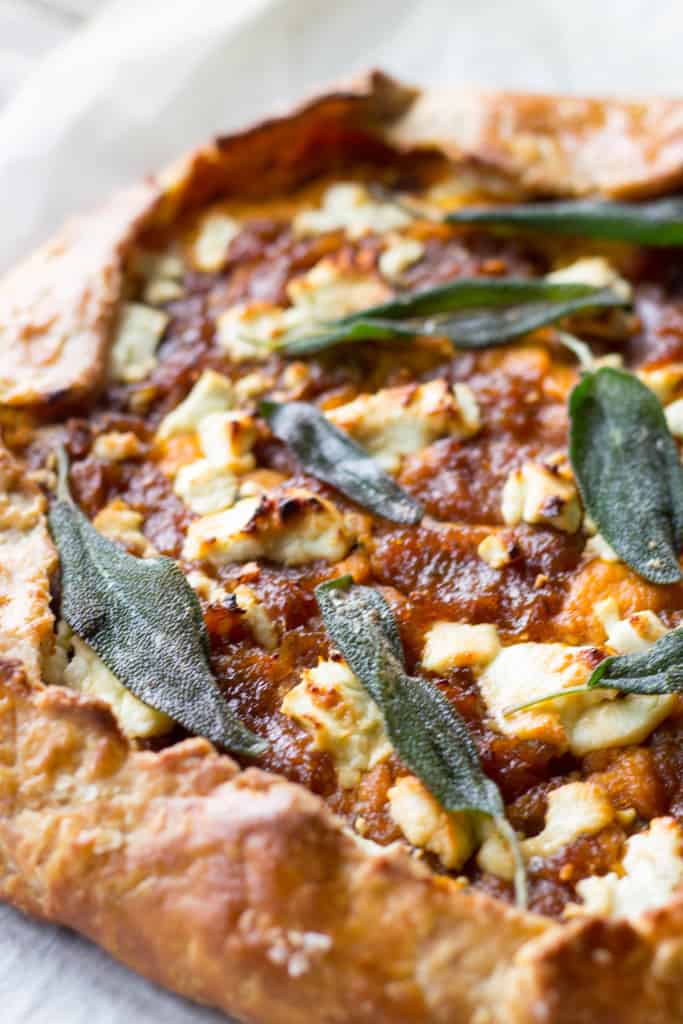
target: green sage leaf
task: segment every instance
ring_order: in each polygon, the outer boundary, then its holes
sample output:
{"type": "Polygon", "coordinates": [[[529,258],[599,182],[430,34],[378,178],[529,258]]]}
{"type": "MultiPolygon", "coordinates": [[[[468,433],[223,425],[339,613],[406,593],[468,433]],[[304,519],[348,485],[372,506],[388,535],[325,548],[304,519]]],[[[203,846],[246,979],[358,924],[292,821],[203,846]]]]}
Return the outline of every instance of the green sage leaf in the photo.
{"type": "Polygon", "coordinates": [[[421,506],[383,471],[375,460],[346,434],[332,423],[313,405],[302,402],[279,403],[272,401],[263,401],[260,405],[260,413],[269,424],[273,433],[292,449],[308,472],[336,488],[363,507],[394,522],[412,524],[419,522],[423,514],[421,506]]]}
{"type": "Polygon", "coordinates": [[[446,223],[488,225],[496,227],[530,229],[545,232],[599,239],[621,241],[650,246],[683,246],[683,199],[676,198],[631,203],[590,200],[568,200],[539,202],[516,205],[480,208],[462,208],[445,215],[443,219],[446,223]]]}
{"type": "MultiPolygon", "coordinates": [[[[349,577],[319,585],[315,593],[329,635],[382,713],[390,740],[408,769],[414,773],[447,811],[475,811],[493,818],[512,846],[519,867],[521,860],[514,834],[506,821],[503,800],[496,784],[483,773],[475,745],[461,716],[437,688],[422,677],[407,675],[398,629],[389,606],[379,591],[366,586],[352,585],[349,577]]],[[[523,870],[517,878],[518,898],[523,899],[523,870]]]]}
{"type": "Polygon", "coordinates": [[[208,639],[198,599],[174,560],[166,557],[143,559],[130,555],[98,531],[76,505],[68,492],[66,457],[62,449],[59,461],[59,490],[48,516],[50,531],[60,556],[62,616],[73,631],[93,648],[105,664],[136,697],[157,710],[164,712],[191,732],[204,737],[235,754],[255,755],[263,751],[267,745],[237,719],[214,679],[208,661],[208,639]]]}
{"type": "Polygon", "coordinates": [[[678,560],[683,538],[683,473],[676,445],[668,430],[662,408],[655,395],[631,373],[611,368],[604,368],[586,374],[570,395],[570,458],[585,506],[600,532],[624,562],[645,579],[658,584],[676,583],[683,579],[678,560]]]}
{"type": "Polygon", "coordinates": [[[410,340],[417,336],[447,337],[458,348],[473,349],[503,344],[570,315],[595,310],[624,307],[629,304],[612,290],[581,284],[562,284],[539,279],[475,279],[459,279],[449,284],[400,295],[387,303],[366,309],[331,323],[310,335],[284,339],[280,349],[291,357],[316,353],[342,343],[371,340],[410,340]]]}
{"type": "Polygon", "coordinates": [[[588,682],[589,688],[604,687],[616,689],[627,693],[646,694],[667,694],[683,691],[683,628],[679,627],[664,635],[649,648],[640,653],[608,657],[595,669],[588,682]]]}

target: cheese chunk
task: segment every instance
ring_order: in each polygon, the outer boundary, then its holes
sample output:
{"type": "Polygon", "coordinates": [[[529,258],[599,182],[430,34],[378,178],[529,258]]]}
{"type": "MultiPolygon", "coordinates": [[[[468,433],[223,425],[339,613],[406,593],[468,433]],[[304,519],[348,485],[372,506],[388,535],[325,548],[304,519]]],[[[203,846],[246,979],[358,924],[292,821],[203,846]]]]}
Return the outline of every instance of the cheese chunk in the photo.
{"type": "Polygon", "coordinates": [[[434,853],[447,869],[456,869],[462,866],[472,853],[475,843],[475,832],[470,814],[466,811],[446,812],[422,783],[415,776],[403,776],[388,792],[389,808],[391,817],[401,829],[406,838],[413,846],[434,853]]]}
{"type": "Polygon", "coordinates": [[[608,543],[601,534],[597,533],[589,538],[585,545],[584,552],[587,556],[600,559],[610,563],[615,563],[620,561],[619,557],[612,547],[608,543]]]}
{"type": "Polygon", "coordinates": [[[139,557],[150,557],[156,555],[156,549],[142,532],[144,517],[133,509],[120,499],[114,499],[95,516],[93,524],[98,531],[111,540],[117,542],[131,553],[139,557]]]}
{"type": "Polygon", "coordinates": [[[510,473],[504,485],[502,499],[502,515],[506,524],[512,526],[524,522],[534,525],[546,525],[573,534],[579,529],[582,514],[577,491],[571,475],[562,464],[553,464],[550,460],[546,463],[528,462],[510,473]]]}
{"type": "Polygon", "coordinates": [[[93,447],[93,454],[104,461],[115,462],[139,458],[144,452],[144,447],[136,435],[130,431],[124,432],[112,431],[100,435],[96,438],[93,447]]]}
{"type": "Polygon", "coordinates": [[[202,220],[190,251],[190,258],[195,268],[201,272],[212,273],[221,270],[226,261],[229,244],[239,233],[240,227],[237,221],[225,214],[213,212],[206,215],[202,220]]]}
{"type": "Polygon", "coordinates": [[[525,739],[536,739],[555,744],[565,751],[571,744],[571,734],[575,722],[586,709],[606,699],[606,690],[597,690],[560,697],[512,714],[504,714],[511,708],[569,689],[584,685],[599,661],[595,647],[574,647],[558,643],[522,643],[503,648],[498,655],[484,670],[479,679],[480,691],[499,731],[525,739]]]}
{"type": "Polygon", "coordinates": [[[275,650],[279,641],[279,633],[266,608],[252,588],[244,584],[240,584],[230,593],[223,586],[201,571],[194,570],[187,574],[187,580],[198,595],[211,604],[224,604],[233,601],[244,615],[245,620],[255,640],[267,650],[275,650]]]}
{"type": "Polygon", "coordinates": [[[429,671],[446,673],[451,669],[461,667],[484,666],[494,659],[501,649],[495,625],[488,624],[469,625],[465,623],[437,622],[427,633],[422,654],[422,666],[429,671]]]}
{"type": "Polygon", "coordinates": [[[294,307],[298,309],[311,325],[323,323],[358,311],[382,302],[389,295],[386,286],[375,278],[352,268],[348,269],[340,267],[331,259],[323,259],[305,274],[293,279],[287,286],[287,294],[294,307]]]}
{"type": "Polygon", "coordinates": [[[652,696],[635,694],[621,697],[614,690],[602,688],[559,696],[518,712],[505,714],[512,708],[586,684],[599,661],[597,648],[571,646],[562,644],[523,643],[504,648],[482,673],[479,679],[480,691],[499,731],[525,739],[539,739],[582,757],[590,751],[642,742],[673,709],[676,700],[673,695],[652,696]]]}
{"type": "Polygon", "coordinates": [[[195,384],[184,400],[163,419],[157,431],[156,438],[161,442],[180,434],[195,432],[204,418],[212,413],[225,411],[231,408],[234,402],[234,394],[233,387],[229,379],[223,375],[212,370],[205,370],[195,384]]]}
{"type": "Polygon", "coordinates": [[[478,546],[477,551],[480,558],[484,561],[492,568],[498,570],[510,563],[511,557],[508,546],[500,536],[496,534],[490,534],[482,540],[478,546]]]}
{"type": "Polygon", "coordinates": [[[594,607],[595,614],[605,630],[608,645],[618,654],[630,654],[644,651],[665,634],[667,629],[656,614],[649,610],[634,613],[625,619],[621,619],[617,602],[614,598],[607,598],[597,603],[594,607]]]}
{"type": "Polygon", "coordinates": [[[546,275],[546,281],[565,284],[570,283],[586,284],[598,288],[609,288],[622,298],[627,301],[632,297],[632,288],[628,281],[621,277],[611,264],[602,257],[590,257],[580,259],[573,263],[546,275]]]}
{"type": "Polygon", "coordinates": [[[184,290],[181,282],[184,274],[184,264],[182,258],[172,250],[160,252],[140,250],[134,257],[132,263],[132,271],[144,279],[143,297],[144,303],[153,306],[172,301],[179,298],[183,295],[184,290]]]}
{"type": "Polygon", "coordinates": [[[441,437],[450,436],[460,439],[472,436],[480,429],[479,409],[475,398],[467,384],[456,384],[452,390],[444,379],[437,379],[424,384],[382,389],[374,394],[362,394],[352,401],[327,412],[327,417],[361,444],[389,472],[397,471],[402,456],[422,449],[441,437]]]}
{"type": "MultiPolygon", "coordinates": [[[[550,791],[544,827],[538,835],[522,840],[519,845],[525,862],[534,857],[550,858],[581,836],[595,834],[612,823],[616,817],[614,808],[600,787],[587,782],[574,782],[550,791]]],[[[483,870],[508,880],[514,878],[515,866],[508,846],[495,831],[491,833],[481,846],[477,858],[477,863],[483,870]]]]}
{"type": "Polygon", "coordinates": [[[295,216],[292,227],[297,235],[313,235],[343,229],[350,238],[358,238],[369,232],[382,233],[406,226],[411,222],[411,217],[396,204],[373,200],[369,192],[364,186],[354,183],[338,183],[328,188],[325,192],[319,209],[302,211],[295,216]]]}
{"type": "Polygon", "coordinates": [[[392,746],[387,736],[381,712],[344,660],[323,660],[313,669],[304,670],[301,681],[285,697],[281,707],[283,713],[298,722],[312,737],[314,747],[332,754],[340,784],[344,788],[354,787],[369,769],[386,759],[392,753],[392,746]]]}
{"type": "Polygon", "coordinates": [[[392,241],[382,253],[379,260],[379,268],[381,273],[390,280],[399,278],[406,269],[422,258],[424,251],[424,245],[416,239],[399,237],[392,241]]]}
{"type": "Polygon", "coordinates": [[[603,876],[591,876],[580,881],[575,888],[583,902],[580,906],[572,905],[568,910],[570,914],[598,914],[604,917],[635,918],[644,912],[667,904],[683,880],[683,831],[673,818],[664,817],[651,820],[647,830],[628,838],[620,874],[611,872],[603,876]]]}
{"type": "Polygon", "coordinates": [[[125,303],[122,308],[111,352],[111,366],[114,379],[126,383],[131,383],[139,381],[146,377],[156,365],[156,349],[169,321],[168,314],[139,303],[125,303]]]}
{"type": "Polygon", "coordinates": [[[174,491],[193,512],[203,516],[218,512],[233,505],[238,494],[238,479],[232,470],[215,466],[207,459],[199,459],[179,468],[174,481],[174,491]]]}
{"type": "Polygon", "coordinates": [[[284,309],[271,303],[261,302],[251,302],[237,304],[218,316],[216,322],[216,333],[219,344],[229,355],[233,362],[266,361],[277,346],[279,340],[286,334],[305,328],[307,320],[300,310],[295,307],[284,309]]]}
{"type": "Polygon", "coordinates": [[[344,517],[331,502],[303,488],[288,488],[269,494],[245,498],[226,511],[204,517],[190,524],[183,551],[184,557],[189,560],[206,559],[216,564],[231,562],[244,562],[263,558],[286,565],[300,565],[320,559],[333,563],[345,557],[355,538],[345,524],[344,517]]]}
{"type": "Polygon", "coordinates": [[[651,369],[646,368],[637,371],[637,375],[656,395],[663,404],[671,402],[674,397],[679,394],[683,385],[683,362],[674,362],[664,366],[651,369]]]}
{"type": "Polygon", "coordinates": [[[233,592],[239,608],[244,613],[245,619],[256,641],[267,650],[275,650],[279,642],[279,633],[266,608],[252,588],[244,584],[239,584],[233,592]]]}
{"type": "Polygon", "coordinates": [[[341,268],[331,260],[323,259],[305,274],[293,279],[287,286],[287,294],[292,306],[285,308],[262,302],[241,303],[231,308],[217,318],[217,337],[220,344],[236,363],[251,360],[266,361],[285,335],[304,335],[323,329],[325,323],[351,313],[382,302],[388,295],[386,287],[377,279],[352,269],[341,268]]]}
{"type": "Polygon", "coordinates": [[[167,733],[173,726],[173,721],[166,715],[148,706],[133,695],[107,667],[92,648],[75,635],[71,637],[73,656],[64,670],[64,683],[68,686],[90,696],[99,698],[109,704],[123,731],[129,736],[135,738],[147,738],[167,733]]]}
{"type": "Polygon", "coordinates": [[[254,468],[255,462],[251,449],[257,437],[257,429],[256,422],[252,416],[242,411],[210,413],[200,421],[198,429],[200,445],[205,456],[213,466],[229,469],[238,474],[247,472],[254,468]]]}
{"type": "Polygon", "coordinates": [[[665,412],[666,421],[670,431],[673,436],[678,439],[683,439],[683,398],[675,401],[666,407],[665,412]]]}

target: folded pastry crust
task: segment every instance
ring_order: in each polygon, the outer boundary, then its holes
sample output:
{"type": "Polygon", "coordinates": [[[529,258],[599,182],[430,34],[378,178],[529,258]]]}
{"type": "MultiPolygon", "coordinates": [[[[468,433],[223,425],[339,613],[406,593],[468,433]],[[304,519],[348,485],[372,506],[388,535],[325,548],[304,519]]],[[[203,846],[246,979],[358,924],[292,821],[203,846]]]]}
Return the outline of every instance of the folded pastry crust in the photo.
{"type": "MultiPolygon", "coordinates": [[[[366,843],[332,814],[322,799],[277,775],[240,767],[199,738],[186,740],[159,752],[139,750],[122,734],[107,704],[41,681],[41,655],[53,628],[49,588],[58,560],[46,527],[44,497],[25,471],[4,449],[0,454],[0,896],[26,912],[72,927],[145,976],[182,994],[252,1022],[458,1022],[475,1024],[580,1024],[600,1020],[627,1024],[672,1024],[683,1016],[683,897],[632,922],[582,918],[567,925],[516,909],[427,869],[403,849],[366,843]]],[[[0,283],[0,421],[48,419],[92,400],[103,383],[108,350],[122,300],[126,256],[141,231],[171,222],[220,195],[261,199],[335,167],[341,153],[436,149],[507,195],[658,195],[683,183],[683,101],[640,102],[416,90],[375,74],[310,101],[296,111],[204,146],[176,166],[68,226],[0,283]]]]}

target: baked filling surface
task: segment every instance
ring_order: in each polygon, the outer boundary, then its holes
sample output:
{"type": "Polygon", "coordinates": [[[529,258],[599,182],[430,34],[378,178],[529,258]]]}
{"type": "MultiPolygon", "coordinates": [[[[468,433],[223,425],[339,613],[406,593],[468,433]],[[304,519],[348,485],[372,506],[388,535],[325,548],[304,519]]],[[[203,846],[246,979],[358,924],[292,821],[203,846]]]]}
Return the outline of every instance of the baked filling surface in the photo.
{"type": "MultiPolygon", "coordinates": [[[[526,864],[529,909],[559,918],[593,911],[624,916],[666,901],[683,875],[681,772],[683,705],[678,695],[625,696],[605,691],[571,694],[514,712],[530,700],[581,687],[606,656],[642,650],[682,622],[683,586],[650,584],[626,565],[587,522],[568,459],[567,398],[580,377],[576,359],[549,325],[502,346],[462,351],[440,336],[419,336],[413,341],[357,341],[298,358],[277,352],[282,339],[402,294],[466,278],[554,278],[624,289],[633,310],[595,310],[563,320],[561,326],[588,344],[599,365],[631,369],[664,403],[673,437],[683,437],[683,333],[681,249],[651,250],[628,245],[442,223],[434,215],[493,198],[470,192],[435,160],[411,168],[377,165],[348,168],[341,180],[317,180],[295,195],[252,206],[230,202],[215,204],[169,231],[148,232],[129,259],[126,290],[106,388],[88,408],[70,409],[62,424],[10,423],[4,439],[50,492],[54,487],[55,447],[62,442],[69,458],[71,495],[98,530],[141,559],[162,553],[177,561],[199,598],[209,636],[213,674],[240,720],[268,743],[264,753],[247,761],[297,781],[324,798],[364,841],[406,843],[432,868],[508,901],[513,895],[511,853],[481,817],[467,812],[448,814],[404,765],[386,734],[380,713],[333,645],[321,619],[313,588],[348,573],[356,583],[381,589],[399,625],[408,670],[429,679],[464,717],[487,776],[499,786],[526,864]],[[362,507],[306,471],[290,447],[274,436],[259,410],[261,400],[311,403],[367,450],[426,513],[419,524],[397,524],[362,507]],[[381,185],[426,206],[410,210],[372,187],[381,185]]],[[[94,652],[62,624],[47,678],[110,700],[125,733],[157,750],[186,734],[168,718],[127,697],[94,652]]]]}

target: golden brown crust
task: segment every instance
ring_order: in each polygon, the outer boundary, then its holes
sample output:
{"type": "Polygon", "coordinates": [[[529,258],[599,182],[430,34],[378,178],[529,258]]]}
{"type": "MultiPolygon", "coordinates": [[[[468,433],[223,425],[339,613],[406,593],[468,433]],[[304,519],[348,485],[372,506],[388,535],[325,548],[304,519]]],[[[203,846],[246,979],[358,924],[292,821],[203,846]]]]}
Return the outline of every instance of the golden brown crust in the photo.
{"type": "Polygon", "coordinates": [[[486,93],[462,90],[429,90],[424,92],[390,131],[391,140],[401,145],[432,144],[445,149],[455,161],[472,157],[482,166],[500,172],[511,184],[530,194],[571,195],[601,194],[612,197],[634,198],[674,189],[683,182],[683,102],[676,100],[627,101],[510,93],[486,93]]]}
{"type": "Polygon", "coordinates": [[[49,606],[49,590],[50,578],[56,567],[57,557],[48,533],[45,520],[45,500],[40,492],[26,481],[24,471],[0,448],[0,657],[10,656],[21,661],[30,680],[39,682],[41,673],[40,656],[52,639],[53,619],[49,606]]]}
{"type": "Polygon", "coordinates": [[[101,383],[107,344],[113,326],[126,251],[143,229],[169,221],[219,195],[258,198],[300,183],[325,168],[337,165],[347,153],[364,154],[389,145],[404,149],[432,147],[444,152],[458,169],[465,167],[488,184],[492,173],[509,193],[632,196],[656,194],[683,183],[683,103],[673,100],[631,102],[505,93],[413,89],[374,71],[343,88],[308,101],[287,117],[275,118],[197,149],[150,182],[121,193],[96,213],[70,221],[60,233],[0,281],[0,404],[53,406],[84,397],[101,383]]]}
{"type": "Polygon", "coordinates": [[[56,407],[85,397],[98,386],[104,368],[109,338],[121,295],[123,254],[128,241],[135,233],[140,219],[157,197],[157,188],[149,184],[128,190],[94,213],[68,222],[61,232],[0,281],[0,348],[2,352],[2,369],[0,373],[0,403],[13,406],[47,405],[56,407]]]}
{"type": "Polygon", "coordinates": [[[521,946],[548,926],[542,919],[520,914],[485,896],[465,895],[452,880],[437,880],[398,849],[368,852],[317,799],[302,788],[256,770],[240,772],[229,758],[217,755],[204,740],[188,740],[159,754],[135,752],[120,735],[105,707],[56,687],[31,691],[16,663],[4,663],[0,717],[0,748],[3,766],[0,796],[0,891],[19,907],[77,929],[147,976],[188,996],[255,1021],[310,1022],[312,1005],[319,1020],[389,1021],[446,1020],[454,1012],[466,1020],[481,1006],[494,1005],[521,946]],[[386,956],[387,935],[392,937],[391,957],[386,956]]]}
{"type": "MultiPolygon", "coordinates": [[[[122,737],[106,705],[39,682],[39,666],[52,623],[48,586],[56,559],[44,523],[42,499],[3,452],[0,458],[0,566],[9,570],[0,580],[0,893],[28,912],[66,924],[89,936],[137,971],[190,997],[254,1021],[438,1021],[580,1024],[593,1020],[673,1023],[683,1014],[680,906],[672,905],[633,924],[584,920],[565,927],[515,910],[428,872],[401,850],[374,848],[349,835],[320,799],[276,776],[252,770],[244,772],[201,740],[186,741],[160,753],[137,751],[122,737]]],[[[456,164],[475,162],[525,192],[643,194],[668,188],[683,178],[682,104],[660,101],[645,105],[511,95],[421,94],[375,74],[356,86],[310,102],[294,114],[205,147],[151,185],[127,193],[98,214],[75,223],[0,284],[0,339],[3,355],[0,401],[10,406],[45,405],[86,397],[101,383],[111,330],[120,299],[126,251],[139,232],[222,194],[272,190],[301,181],[350,147],[439,145],[456,164]]]]}

